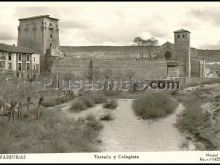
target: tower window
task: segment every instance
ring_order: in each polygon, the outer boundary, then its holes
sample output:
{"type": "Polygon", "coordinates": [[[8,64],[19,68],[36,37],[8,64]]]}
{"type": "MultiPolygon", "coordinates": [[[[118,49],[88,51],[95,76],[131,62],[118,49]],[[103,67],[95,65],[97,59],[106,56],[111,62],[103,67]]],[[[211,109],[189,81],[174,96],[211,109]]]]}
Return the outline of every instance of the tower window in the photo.
{"type": "Polygon", "coordinates": [[[8,60],[11,61],[11,52],[8,57],[8,60]]]}
{"type": "Polygon", "coordinates": [[[31,70],[30,69],[30,63],[27,63],[27,71],[31,70]]]}
{"type": "Polygon", "coordinates": [[[22,70],[22,66],[20,62],[18,65],[18,70],[21,71],[22,70]]]}
{"type": "Polygon", "coordinates": [[[30,55],[27,55],[27,61],[30,61],[30,55]]]}
{"type": "Polygon", "coordinates": [[[21,61],[21,54],[19,52],[18,56],[18,60],[21,61]]]}
{"type": "Polygon", "coordinates": [[[185,38],[185,35],[183,35],[183,38],[185,38]]]}
{"type": "Polygon", "coordinates": [[[50,36],[51,40],[53,36],[52,35],[51,33],[50,36]]]}
{"type": "Polygon", "coordinates": [[[180,35],[177,35],[177,38],[180,38],[180,35]]]}

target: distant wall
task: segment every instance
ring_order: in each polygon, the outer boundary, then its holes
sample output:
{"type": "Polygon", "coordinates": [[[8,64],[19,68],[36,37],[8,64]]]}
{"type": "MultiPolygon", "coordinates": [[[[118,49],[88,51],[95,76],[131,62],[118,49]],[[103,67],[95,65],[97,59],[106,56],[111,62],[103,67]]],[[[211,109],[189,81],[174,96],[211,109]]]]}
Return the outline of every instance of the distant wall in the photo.
{"type": "MultiPolygon", "coordinates": [[[[125,78],[126,80],[126,76],[127,72],[132,71],[135,73],[133,78],[138,80],[149,79],[156,79],[165,78],[167,74],[167,70],[166,61],[162,60],[146,60],[124,59],[92,59],[92,68],[97,72],[100,77],[103,77],[103,71],[109,69],[107,70],[111,70],[113,74],[113,78],[125,78]]],[[[52,71],[53,74],[59,74],[72,73],[77,76],[82,77],[86,73],[87,73],[91,64],[91,58],[74,58],[66,57],[60,61],[58,61],[53,64],[52,71]]]]}

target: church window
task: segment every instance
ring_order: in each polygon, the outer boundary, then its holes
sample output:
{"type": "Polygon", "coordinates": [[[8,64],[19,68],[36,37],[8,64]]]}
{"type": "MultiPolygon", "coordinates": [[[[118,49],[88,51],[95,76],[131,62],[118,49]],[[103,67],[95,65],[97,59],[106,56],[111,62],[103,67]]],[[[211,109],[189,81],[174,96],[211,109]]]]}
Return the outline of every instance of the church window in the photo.
{"type": "Polygon", "coordinates": [[[183,38],[185,38],[185,35],[183,35],[183,38]]]}
{"type": "Polygon", "coordinates": [[[18,60],[21,61],[21,54],[19,52],[18,56],[18,60]]]}
{"type": "Polygon", "coordinates": [[[171,57],[171,52],[170,51],[166,51],[164,56],[165,56],[166,59],[170,59],[171,57]]]}
{"type": "Polygon", "coordinates": [[[177,38],[180,38],[180,35],[177,35],[177,38]]]}

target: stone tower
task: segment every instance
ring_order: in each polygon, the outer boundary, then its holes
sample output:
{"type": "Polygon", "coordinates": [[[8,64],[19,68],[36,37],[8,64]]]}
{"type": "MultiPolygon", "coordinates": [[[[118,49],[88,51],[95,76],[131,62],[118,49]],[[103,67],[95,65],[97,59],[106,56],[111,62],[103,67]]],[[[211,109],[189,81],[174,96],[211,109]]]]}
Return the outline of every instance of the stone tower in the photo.
{"type": "Polygon", "coordinates": [[[181,29],[174,32],[174,51],[176,59],[182,63],[183,67],[183,75],[189,77],[191,77],[191,73],[190,50],[190,32],[187,30],[181,29]]]}
{"type": "Polygon", "coordinates": [[[46,64],[45,63],[45,55],[48,50],[51,54],[51,50],[54,49],[58,50],[60,45],[59,40],[59,31],[58,22],[59,20],[55,18],[52,18],[48,15],[39,15],[41,16],[36,16],[32,17],[24,18],[19,19],[18,33],[18,37],[17,44],[18,46],[30,48],[40,54],[41,69],[41,73],[43,71],[46,64]]]}

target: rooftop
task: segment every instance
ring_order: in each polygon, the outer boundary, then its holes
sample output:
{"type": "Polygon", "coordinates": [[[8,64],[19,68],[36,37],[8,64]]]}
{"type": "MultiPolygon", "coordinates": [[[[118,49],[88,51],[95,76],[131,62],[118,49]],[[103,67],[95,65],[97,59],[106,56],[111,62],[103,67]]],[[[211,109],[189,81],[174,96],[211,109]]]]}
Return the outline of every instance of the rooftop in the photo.
{"type": "Polygon", "coordinates": [[[190,33],[190,31],[183,29],[179,29],[181,30],[174,31],[174,33],[186,32],[190,33]]]}
{"type": "Polygon", "coordinates": [[[34,51],[28,48],[23,47],[19,47],[11,45],[8,45],[0,43],[0,51],[10,52],[17,53],[25,53],[29,54],[36,53],[34,51]]]}
{"type": "Polygon", "coordinates": [[[28,17],[24,18],[20,18],[19,21],[24,20],[34,19],[41,18],[47,18],[56,20],[60,20],[59,19],[50,17],[50,15],[40,15],[36,16],[28,17]]]}

